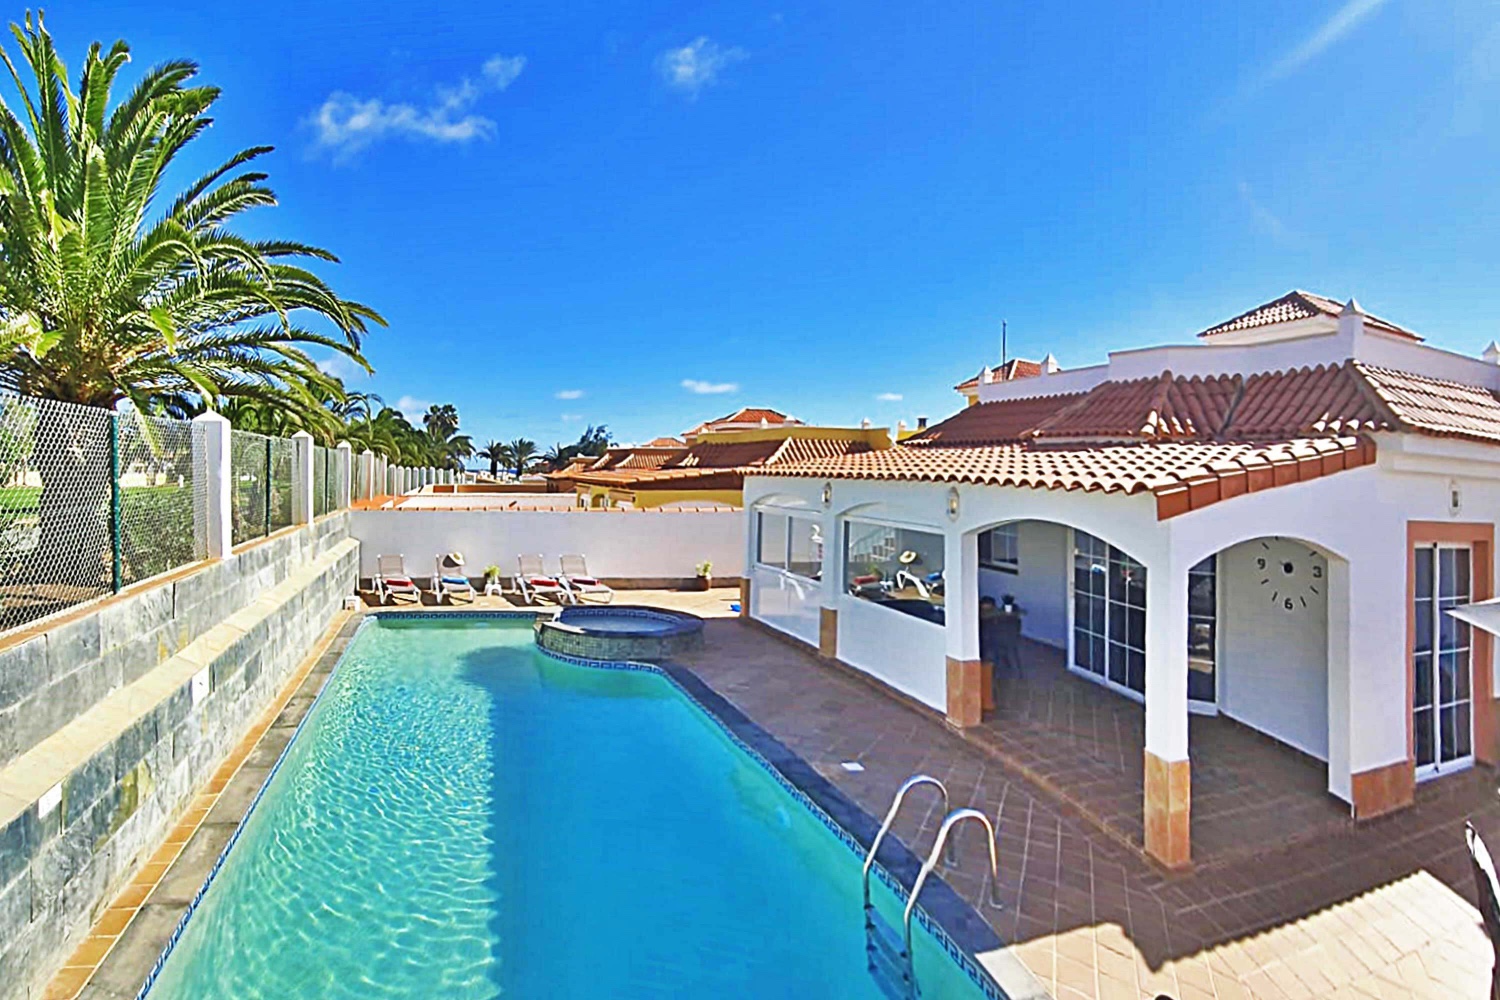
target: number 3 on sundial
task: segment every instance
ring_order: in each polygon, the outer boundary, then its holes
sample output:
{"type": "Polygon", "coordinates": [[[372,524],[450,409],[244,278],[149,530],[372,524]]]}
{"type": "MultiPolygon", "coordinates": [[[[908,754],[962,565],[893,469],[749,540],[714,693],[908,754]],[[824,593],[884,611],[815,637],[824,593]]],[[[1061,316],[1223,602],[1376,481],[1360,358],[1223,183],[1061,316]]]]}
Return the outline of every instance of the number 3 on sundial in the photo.
{"type": "Polygon", "coordinates": [[[1287,612],[1296,612],[1308,608],[1311,602],[1321,597],[1325,563],[1323,557],[1315,551],[1280,538],[1260,540],[1261,551],[1256,557],[1255,566],[1260,575],[1259,584],[1272,603],[1287,612]]]}

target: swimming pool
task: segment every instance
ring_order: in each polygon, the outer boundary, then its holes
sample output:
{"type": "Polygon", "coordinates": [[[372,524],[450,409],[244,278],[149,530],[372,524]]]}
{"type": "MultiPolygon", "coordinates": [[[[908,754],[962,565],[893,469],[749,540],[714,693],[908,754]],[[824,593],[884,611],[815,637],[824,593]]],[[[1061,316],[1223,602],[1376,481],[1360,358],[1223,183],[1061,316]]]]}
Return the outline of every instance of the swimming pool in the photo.
{"type": "MultiPolygon", "coordinates": [[[[653,671],[603,669],[563,662],[535,650],[528,622],[491,619],[385,618],[361,628],[148,990],[153,998],[774,996],[875,998],[880,994],[866,973],[858,856],[673,682],[653,671]]],[[[915,941],[915,972],[924,997],[983,997],[980,987],[924,929],[915,941]]],[[[876,884],[877,904],[889,921],[898,919],[899,905],[887,886],[876,884]]]]}

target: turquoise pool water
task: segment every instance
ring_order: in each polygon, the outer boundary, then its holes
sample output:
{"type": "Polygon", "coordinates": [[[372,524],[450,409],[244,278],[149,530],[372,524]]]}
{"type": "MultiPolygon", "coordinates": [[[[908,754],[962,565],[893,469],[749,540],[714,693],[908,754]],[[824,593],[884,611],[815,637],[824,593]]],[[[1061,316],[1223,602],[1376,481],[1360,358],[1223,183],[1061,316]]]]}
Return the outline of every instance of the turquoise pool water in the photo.
{"type": "MultiPolygon", "coordinates": [[[[370,624],[359,633],[150,990],[150,999],[257,998],[878,997],[865,969],[858,858],[667,679],[651,673],[601,670],[561,663],[535,651],[526,622],[421,619],[370,624]]],[[[928,934],[917,934],[916,973],[924,997],[979,997],[981,992],[928,934]]],[[[889,919],[899,912],[894,895],[877,883],[877,900],[889,919]]]]}

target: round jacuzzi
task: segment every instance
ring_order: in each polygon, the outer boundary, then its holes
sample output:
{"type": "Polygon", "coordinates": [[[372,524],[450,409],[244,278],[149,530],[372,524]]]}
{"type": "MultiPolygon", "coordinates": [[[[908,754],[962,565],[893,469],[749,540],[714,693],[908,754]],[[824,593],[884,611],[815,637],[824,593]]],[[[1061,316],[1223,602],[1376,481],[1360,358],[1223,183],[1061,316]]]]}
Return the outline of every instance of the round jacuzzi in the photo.
{"type": "Polygon", "coordinates": [[[634,660],[652,662],[669,659],[685,651],[702,647],[703,619],[687,613],[647,607],[606,605],[565,607],[556,617],[537,619],[536,642],[544,649],[559,654],[603,661],[634,660]]]}

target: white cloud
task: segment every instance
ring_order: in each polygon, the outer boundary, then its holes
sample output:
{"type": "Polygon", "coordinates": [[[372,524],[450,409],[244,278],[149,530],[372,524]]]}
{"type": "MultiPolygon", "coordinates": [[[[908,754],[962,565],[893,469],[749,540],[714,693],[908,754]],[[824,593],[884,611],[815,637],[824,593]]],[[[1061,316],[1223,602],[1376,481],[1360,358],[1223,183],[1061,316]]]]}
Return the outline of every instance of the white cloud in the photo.
{"type": "Polygon", "coordinates": [[[571,423],[580,421],[583,419],[583,415],[575,413],[564,413],[560,415],[560,419],[565,423],[571,423]]]}
{"type": "Polygon", "coordinates": [[[903,400],[903,395],[899,393],[889,392],[877,394],[876,399],[885,402],[898,402],[903,400]]]}
{"type": "Polygon", "coordinates": [[[721,46],[703,35],[683,47],[665,50],[657,59],[658,72],[670,87],[694,96],[704,87],[716,82],[721,72],[729,66],[748,58],[749,53],[742,48],[721,46]]]}
{"type": "Polygon", "coordinates": [[[324,373],[335,377],[347,384],[352,382],[361,381],[369,378],[369,373],[362,367],[345,355],[336,354],[317,362],[317,367],[324,373]]]}
{"type": "Polygon", "coordinates": [[[1346,0],[1319,28],[1270,66],[1260,78],[1257,85],[1262,85],[1292,75],[1351,33],[1359,24],[1385,4],[1387,0],[1346,0]]]}
{"type": "Polygon", "coordinates": [[[566,389],[555,392],[555,398],[559,400],[574,400],[582,398],[585,394],[584,390],[578,389],[566,389]]]}
{"type": "Polygon", "coordinates": [[[739,384],[734,382],[715,383],[696,379],[684,379],[681,383],[682,387],[690,392],[697,394],[720,394],[733,393],[739,391],[739,384]]]}
{"type": "Polygon", "coordinates": [[[316,145],[342,161],[378,140],[395,137],[450,143],[492,138],[496,127],[493,120],[470,109],[483,94],[505,90],[520,74],[526,63],[525,56],[495,56],[484,62],[478,82],[466,76],[456,86],[437,89],[436,99],[421,106],[408,102],[388,103],[377,98],[363,99],[342,90],[331,94],[309,119],[316,132],[316,145]]]}
{"type": "Polygon", "coordinates": [[[417,423],[431,405],[430,401],[403,394],[396,402],[395,409],[399,410],[410,422],[417,423]]]}

